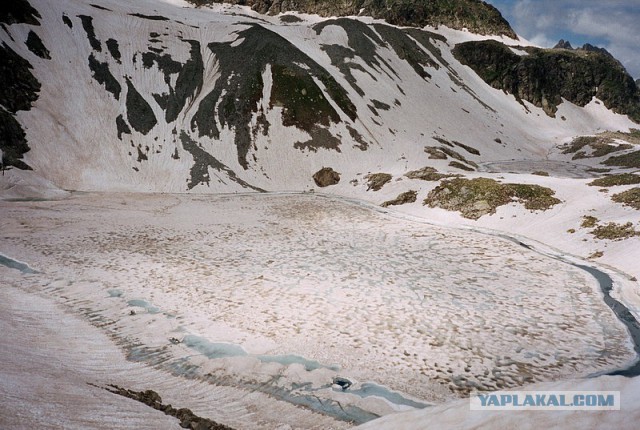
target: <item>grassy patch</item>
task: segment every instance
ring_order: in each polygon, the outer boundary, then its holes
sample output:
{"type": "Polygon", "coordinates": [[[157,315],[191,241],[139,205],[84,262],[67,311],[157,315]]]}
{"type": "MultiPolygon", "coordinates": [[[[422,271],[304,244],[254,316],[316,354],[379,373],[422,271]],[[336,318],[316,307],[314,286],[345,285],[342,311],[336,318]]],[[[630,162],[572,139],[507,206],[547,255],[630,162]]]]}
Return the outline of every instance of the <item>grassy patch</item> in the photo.
{"type": "Polygon", "coordinates": [[[625,154],[611,157],[604,161],[604,164],[608,166],[616,166],[630,168],[640,168],[640,151],[637,151],[625,154]]]}
{"type": "Polygon", "coordinates": [[[368,186],[367,191],[371,190],[376,191],[380,190],[382,187],[392,179],[392,175],[385,173],[373,173],[375,174],[370,174],[364,177],[368,180],[368,186]]]}
{"type": "Polygon", "coordinates": [[[502,184],[492,179],[484,178],[467,179],[463,178],[456,178],[445,181],[439,186],[432,190],[424,201],[424,205],[462,212],[461,213],[464,218],[477,219],[484,215],[495,213],[496,208],[514,201],[519,201],[529,210],[546,210],[561,201],[552,196],[556,193],[552,190],[538,185],[518,184],[502,184]]]}
{"type": "Polygon", "coordinates": [[[271,105],[283,106],[283,126],[295,126],[304,130],[308,130],[317,123],[327,126],[332,122],[340,122],[340,117],[328,101],[309,73],[305,70],[291,68],[279,65],[272,65],[273,85],[271,100],[271,105]]]}
{"type": "Polygon", "coordinates": [[[636,187],[629,190],[616,194],[612,196],[612,200],[617,203],[621,203],[632,208],[640,210],[640,188],[636,187]]]}
{"type": "Polygon", "coordinates": [[[414,203],[417,199],[417,192],[413,190],[409,190],[409,191],[399,194],[395,199],[382,203],[381,207],[386,207],[396,205],[401,205],[409,203],[414,203]]]}
{"type": "Polygon", "coordinates": [[[599,221],[598,218],[591,216],[584,216],[581,225],[582,228],[592,228],[596,226],[599,221]]]}
{"type": "Polygon", "coordinates": [[[607,187],[623,185],[631,185],[640,183],[640,176],[628,173],[623,173],[625,174],[612,175],[597,179],[588,184],[589,186],[607,187]]]}
{"type": "Polygon", "coordinates": [[[512,191],[515,198],[521,201],[528,210],[546,210],[561,202],[560,200],[554,197],[555,193],[552,189],[537,185],[523,184],[506,184],[512,191]]]}
{"type": "Polygon", "coordinates": [[[563,154],[575,153],[587,146],[589,146],[597,142],[597,137],[593,136],[581,136],[576,138],[570,143],[565,145],[561,148],[563,154]]]}
{"type": "Polygon", "coordinates": [[[621,240],[636,236],[640,236],[640,232],[636,231],[632,223],[628,222],[625,224],[619,224],[611,222],[605,225],[599,225],[590,233],[598,239],[605,240],[621,240]]]}
{"type": "Polygon", "coordinates": [[[549,175],[549,173],[545,171],[536,171],[532,172],[532,176],[533,175],[548,177],[549,175]]]}
{"type": "Polygon", "coordinates": [[[590,168],[586,171],[593,173],[608,173],[612,171],[612,169],[606,168],[590,168]]]}
{"type": "Polygon", "coordinates": [[[627,144],[620,144],[616,143],[613,137],[609,135],[599,135],[597,136],[581,136],[576,138],[569,144],[564,146],[562,153],[565,154],[575,153],[572,159],[574,160],[578,159],[603,157],[612,153],[630,149],[634,146],[627,144]]]}
{"type": "Polygon", "coordinates": [[[601,133],[599,136],[607,137],[613,139],[617,139],[624,140],[631,144],[640,145],[640,129],[630,129],[629,133],[617,131],[618,132],[612,132],[610,131],[601,133]]]}

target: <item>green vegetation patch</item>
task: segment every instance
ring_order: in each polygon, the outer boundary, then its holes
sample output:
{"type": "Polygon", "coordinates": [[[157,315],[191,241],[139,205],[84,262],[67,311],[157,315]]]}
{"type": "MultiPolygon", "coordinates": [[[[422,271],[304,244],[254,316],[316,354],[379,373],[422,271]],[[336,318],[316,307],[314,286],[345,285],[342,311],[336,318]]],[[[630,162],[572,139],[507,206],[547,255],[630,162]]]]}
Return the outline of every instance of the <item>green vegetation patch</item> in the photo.
{"type": "Polygon", "coordinates": [[[555,193],[552,189],[537,185],[525,184],[506,184],[512,191],[515,198],[521,201],[528,210],[546,210],[555,205],[562,202],[560,200],[554,197],[555,193]]]}
{"type": "Polygon", "coordinates": [[[464,177],[447,180],[430,192],[424,201],[424,205],[462,212],[461,213],[464,218],[477,219],[484,215],[495,213],[496,208],[514,201],[519,201],[529,210],[544,210],[548,209],[561,201],[554,197],[555,191],[538,185],[520,184],[502,184],[492,179],[485,178],[465,179],[464,177]]]}
{"type": "Polygon", "coordinates": [[[564,146],[562,152],[564,154],[574,153],[572,159],[574,160],[588,158],[594,158],[603,157],[612,153],[630,149],[634,146],[627,144],[619,144],[615,142],[614,138],[608,135],[601,135],[599,136],[581,136],[574,139],[571,143],[564,146]]]}
{"type": "Polygon", "coordinates": [[[628,222],[625,224],[619,224],[611,222],[605,225],[599,225],[590,233],[598,239],[605,240],[612,240],[616,241],[626,239],[631,237],[640,236],[640,232],[636,231],[632,223],[628,222]]]}
{"type": "Polygon", "coordinates": [[[304,130],[310,129],[317,123],[327,126],[332,122],[336,123],[340,121],[339,115],[331,105],[315,82],[313,78],[306,70],[282,65],[272,65],[273,84],[271,96],[271,105],[284,106],[282,117],[284,126],[297,126],[304,130]]]}
{"type": "Polygon", "coordinates": [[[616,194],[612,196],[612,200],[617,203],[620,203],[633,208],[640,210],[640,188],[636,187],[629,190],[616,194]]]}
{"type": "Polygon", "coordinates": [[[599,221],[598,218],[591,216],[584,216],[581,225],[582,228],[592,228],[596,226],[599,221]]]}
{"type": "Polygon", "coordinates": [[[640,183],[640,176],[634,174],[628,173],[623,173],[625,174],[612,175],[597,179],[588,184],[589,186],[607,187],[625,185],[632,185],[640,183]]]}
{"type": "Polygon", "coordinates": [[[600,134],[598,136],[607,137],[613,139],[617,139],[626,141],[629,143],[636,145],[640,145],[640,130],[632,128],[627,132],[615,131],[607,131],[600,134]]]}
{"type": "Polygon", "coordinates": [[[630,168],[640,168],[640,151],[637,151],[629,153],[611,157],[604,161],[604,164],[608,166],[614,166],[630,168]]]}

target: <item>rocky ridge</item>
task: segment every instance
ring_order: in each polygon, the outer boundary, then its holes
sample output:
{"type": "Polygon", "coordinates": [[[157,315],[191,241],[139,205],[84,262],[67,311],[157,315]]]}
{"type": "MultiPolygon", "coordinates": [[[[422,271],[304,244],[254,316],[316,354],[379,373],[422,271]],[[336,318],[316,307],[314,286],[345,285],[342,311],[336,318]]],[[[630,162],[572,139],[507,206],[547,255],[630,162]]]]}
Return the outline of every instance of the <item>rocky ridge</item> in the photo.
{"type": "Polygon", "coordinates": [[[559,44],[560,48],[548,49],[529,47],[518,47],[523,53],[517,53],[511,47],[493,40],[463,42],[454,48],[453,53],[460,62],[470,67],[487,83],[493,87],[514,95],[519,100],[525,100],[542,109],[550,116],[554,116],[558,106],[565,99],[579,106],[585,106],[595,97],[602,101],[606,107],[618,113],[627,115],[636,122],[640,122],[640,89],[619,61],[615,60],[607,51],[589,46],[576,50],[570,49],[571,45],[566,42],[559,44]]]}
{"type": "Polygon", "coordinates": [[[460,29],[466,28],[473,33],[502,35],[514,38],[518,37],[507,22],[496,8],[482,1],[476,0],[348,0],[342,1],[318,0],[187,0],[198,6],[209,5],[213,3],[226,3],[247,6],[260,13],[273,15],[290,11],[313,14],[317,14],[324,17],[362,15],[384,20],[393,25],[418,27],[446,25],[451,28],[460,29]]]}

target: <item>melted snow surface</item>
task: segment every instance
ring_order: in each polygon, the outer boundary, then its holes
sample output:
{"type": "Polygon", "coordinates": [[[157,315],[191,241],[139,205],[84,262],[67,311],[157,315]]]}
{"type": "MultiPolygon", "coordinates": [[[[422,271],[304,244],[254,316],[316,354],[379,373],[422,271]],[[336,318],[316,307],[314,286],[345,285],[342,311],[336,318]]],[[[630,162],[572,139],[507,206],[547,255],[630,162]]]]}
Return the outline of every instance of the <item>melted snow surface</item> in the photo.
{"type": "MultiPolygon", "coordinates": [[[[174,392],[186,382],[203,388],[212,383],[305,406],[339,420],[361,422],[422,403],[445,400],[478,388],[490,390],[614,369],[635,358],[624,328],[604,304],[595,281],[583,271],[500,238],[474,232],[434,226],[375,210],[363,204],[320,195],[220,195],[216,196],[91,194],[54,202],[2,202],[4,239],[0,251],[29,264],[40,273],[26,275],[4,267],[10,288],[40,293],[99,328],[123,349],[128,359],[165,374],[167,391],[174,392]],[[335,377],[347,378],[355,384],[346,391],[332,385],[335,377]],[[362,395],[372,383],[382,387],[371,395],[362,395]]],[[[307,409],[298,409],[283,421],[316,420],[307,409]]],[[[236,420],[243,429],[249,425],[242,413],[236,420]]],[[[272,427],[275,416],[266,413],[265,426],[272,427]]],[[[227,406],[219,404],[223,418],[229,412],[227,406]]],[[[100,381],[111,380],[99,369],[100,381]]],[[[121,359],[122,373],[130,366],[121,359]]],[[[309,426],[326,428],[326,422],[309,426]]]]}

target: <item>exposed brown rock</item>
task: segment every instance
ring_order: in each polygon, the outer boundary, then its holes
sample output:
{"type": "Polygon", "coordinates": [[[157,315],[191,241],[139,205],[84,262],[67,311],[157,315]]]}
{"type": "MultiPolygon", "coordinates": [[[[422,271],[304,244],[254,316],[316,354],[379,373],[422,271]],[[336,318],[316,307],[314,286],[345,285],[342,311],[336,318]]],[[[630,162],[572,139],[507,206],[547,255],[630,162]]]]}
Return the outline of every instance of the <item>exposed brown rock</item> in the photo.
{"type": "Polygon", "coordinates": [[[325,187],[337,184],[340,182],[340,174],[329,167],[324,167],[314,174],[313,178],[315,182],[318,187],[325,187]]]}

